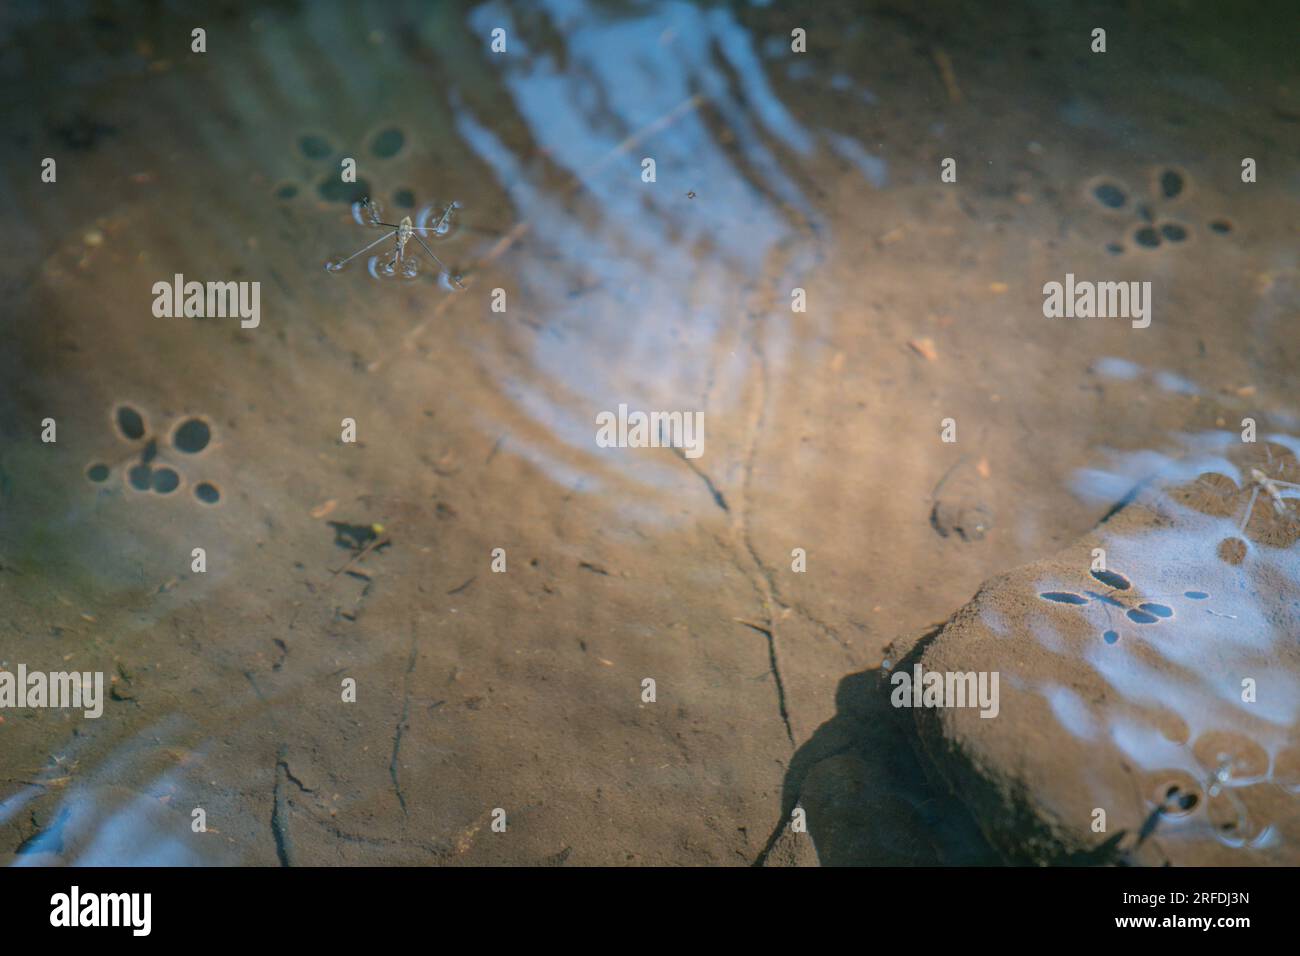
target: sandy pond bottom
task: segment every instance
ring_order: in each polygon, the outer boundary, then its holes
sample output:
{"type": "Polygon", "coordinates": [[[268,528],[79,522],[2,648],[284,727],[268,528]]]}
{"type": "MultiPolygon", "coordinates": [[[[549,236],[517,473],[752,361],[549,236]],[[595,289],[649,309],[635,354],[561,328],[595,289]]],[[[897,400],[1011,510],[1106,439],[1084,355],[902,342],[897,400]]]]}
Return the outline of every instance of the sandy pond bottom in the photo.
{"type": "MultiPolygon", "coordinates": [[[[70,27],[6,14],[4,174],[6,312],[0,320],[0,668],[104,672],[109,693],[99,720],[52,708],[0,712],[0,862],[538,864],[967,863],[1040,855],[1042,835],[990,829],[997,802],[925,747],[880,691],[880,679],[997,574],[1063,552],[1151,478],[1221,449],[1206,469],[1244,486],[1236,451],[1245,417],[1281,456],[1296,447],[1298,85],[1272,8],[1232,23],[1174,15],[1161,4],[1069,14],[1030,6],[992,21],[957,3],[916,14],[888,4],[827,3],[797,14],[779,5],[542,5],[525,14],[500,5],[313,4],[208,17],[206,54],[189,52],[189,19],[120,12],[70,27]],[[323,266],[379,237],[352,205],[365,196],[425,226],[459,203],[412,280],[361,257],[334,275],[323,266]],[[596,416],[620,408],[704,413],[702,454],[598,445],[596,416]],[[1044,318],[1043,285],[1067,279],[1150,283],[1151,321],[1044,318]],[[261,283],[257,328],[231,318],[156,317],[152,288],[180,274],[188,280],[261,283]],[[1113,22],[1107,54],[1089,53],[1088,33],[1113,22]],[[57,158],[57,184],[37,181],[42,156],[57,158]],[[790,51],[793,27],[807,29],[808,53],[790,51]],[[1258,182],[1242,183],[1241,158],[1257,160],[1258,182]],[[487,45],[499,25],[511,39],[504,55],[487,45]],[[338,178],[344,159],[357,160],[357,184],[338,178]],[[943,159],[956,158],[957,182],[940,182],[943,159]],[[797,806],[810,833],[787,827],[797,806]]],[[[1164,641],[1191,618],[1143,630],[1087,626],[1087,638],[1118,655],[1147,640],[1139,666],[1098,665],[1102,708],[1083,707],[1098,777],[1145,752],[1122,733],[1133,712],[1234,665],[1205,652],[1192,668],[1164,641]]],[[[1033,768],[1071,726],[1028,722],[1019,690],[978,730],[987,753],[1033,768]]],[[[1218,619],[1224,641],[1267,670],[1287,615],[1218,619]]],[[[1245,533],[1230,580],[1275,596],[1295,585],[1249,578],[1295,544],[1245,533]]],[[[1300,692],[1282,680],[1264,710],[1269,761],[1287,750],[1300,692]]],[[[1071,628],[1077,608],[1036,598],[1022,607],[1015,640],[1071,628]]],[[[1048,777],[1027,773],[1029,814],[1062,812],[1048,777]]],[[[1235,862],[1272,862],[1296,851],[1237,840],[1235,862]]],[[[1235,488],[1216,517],[1231,526],[1242,519],[1235,488]]],[[[1037,590],[1085,593],[1065,571],[1037,590]]],[[[1121,816],[1167,799],[1144,786],[1121,816]]],[[[1160,568],[1129,563],[1122,572],[1145,585],[1160,568]]],[[[1096,655],[1070,636],[1052,654],[1096,655]]]]}

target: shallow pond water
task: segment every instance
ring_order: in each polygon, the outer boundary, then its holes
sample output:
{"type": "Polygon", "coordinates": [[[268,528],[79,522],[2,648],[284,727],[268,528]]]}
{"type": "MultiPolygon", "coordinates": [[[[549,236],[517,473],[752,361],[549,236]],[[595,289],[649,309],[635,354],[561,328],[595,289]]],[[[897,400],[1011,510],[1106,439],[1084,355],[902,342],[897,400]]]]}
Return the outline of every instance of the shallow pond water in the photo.
{"type": "Polygon", "coordinates": [[[988,841],[984,804],[943,798],[881,685],[996,575],[1059,555],[1091,532],[1114,563],[1035,565],[969,625],[1035,649],[1005,660],[1000,715],[969,732],[992,755],[1027,752],[1043,807],[1060,809],[1052,745],[1025,728],[1051,726],[1080,770],[1070,792],[1096,791],[1163,860],[1292,861],[1300,672],[1292,648],[1297,411],[1297,214],[1300,92],[1283,4],[1223,18],[1170,2],[1110,14],[1107,51],[1094,52],[1093,18],[1032,2],[990,16],[975,4],[494,2],[233,4],[198,20],[177,9],[18,6],[1,13],[3,94],[0,401],[0,669],[103,675],[103,715],[46,707],[0,708],[0,860],[7,863],[534,864],[970,863],[1017,857],[1016,836],[988,841]],[[1273,674],[1253,710],[1235,706],[1241,678],[1273,674]],[[1134,505],[1160,517],[1155,525],[1109,520],[1134,505]],[[1069,310],[1051,318],[1050,283],[1070,290],[1069,310]],[[1119,791],[1110,772],[1123,761],[1142,770],[1119,791]],[[789,831],[794,808],[808,809],[808,835],[789,831]],[[1070,682],[1097,680],[1095,700],[1070,682]]]}

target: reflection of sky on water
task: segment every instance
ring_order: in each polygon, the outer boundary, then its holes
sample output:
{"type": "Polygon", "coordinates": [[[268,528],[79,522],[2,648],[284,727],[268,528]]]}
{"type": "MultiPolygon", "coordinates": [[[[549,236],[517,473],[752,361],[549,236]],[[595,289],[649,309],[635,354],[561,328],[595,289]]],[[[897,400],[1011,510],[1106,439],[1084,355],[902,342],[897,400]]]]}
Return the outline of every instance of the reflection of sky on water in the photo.
{"type": "MultiPolygon", "coordinates": [[[[18,855],[13,864],[18,867],[48,865],[51,853],[57,854],[61,862],[76,866],[189,866],[207,863],[194,849],[186,817],[171,811],[161,810],[158,800],[152,796],[135,794],[124,804],[106,813],[99,807],[92,785],[86,784],[67,796],[60,805],[53,827],[35,839],[25,852],[18,855]],[[91,836],[89,840],[73,857],[65,853],[66,843],[77,830],[91,836]],[[164,814],[175,821],[176,831],[170,834],[158,827],[158,818],[164,814]]],[[[167,787],[175,783],[174,775],[166,775],[153,782],[155,787],[167,787]]]]}
{"type": "Polygon", "coordinates": [[[1039,691],[1045,696],[1055,716],[1065,729],[1077,737],[1087,740],[1094,740],[1099,732],[1091,710],[1078,694],[1069,688],[1058,684],[1047,684],[1039,691]]]}
{"type": "MultiPolygon", "coordinates": [[[[45,814],[40,831],[32,837],[13,862],[14,866],[47,866],[55,853],[62,863],[78,866],[187,866],[220,861],[203,857],[197,848],[218,846],[219,837],[196,837],[191,830],[191,807],[170,806],[160,798],[189,791],[190,786],[175,768],[149,777],[143,767],[157,758],[158,740],[177,740],[184,721],[177,715],[149,728],[113,749],[103,762],[88,767],[93,755],[89,737],[78,738],[60,757],[61,764],[46,775],[73,773],[74,779],[56,806],[45,814]],[[110,794],[116,794],[121,800],[115,804],[110,794]]],[[[30,800],[46,792],[44,787],[31,786],[0,803],[0,824],[9,816],[20,812],[30,800]]],[[[189,757],[197,770],[202,756],[193,752],[189,757]]],[[[209,820],[210,831],[217,825],[209,820]]]]}
{"type": "MultiPolygon", "coordinates": [[[[573,189],[556,189],[557,176],[535,157],[514,154],[494,131],[496,117],[477,115],[453,94],[457,131],[509,195],[516,219],[530,223],[527,251],[512,262],[532,310],[547,317],[548,328],[532,344],[533,382],[511,378],[510,397],[551,435],[584,454],[601,454],[594,447],[594,411],[614,409],[622,401],[635,410],[702,410],[708,381],[726,364],[739,372],[752,358],[735,332],[756,282],[783,278],[766,272],[773,250],[798,238],[790,213],[810,222],[816,214],[782,162],[812,154],[817,140],[773,93],[753,38],[727,9],[701,9],[685,3],[654,4],[614,13],[569,0],[540,3],[564,60],[530,37],[520,37],[504,4],[486,3],[470,13],[469,26],[485,38],[498,26],[508,30],[511,57],[502,67],[503,83],[544,159],[573,182],[573,189]],[[620,144],[671,114],[675,118],[619,154],[620,144]],[[657,182],[641,182],[641,158],[655,159],[657,182]],[[591,290],[575,298],[575,284],[591,290]]],[[[796,281],[791,277],[763,340],[768,367],[778,373],[789,338],[782,306],[796,281]]],[[[640,480],[650,480],[647,459],[606,454],[609,467],[635,469],[640,480]]],[[[532,457],[572,485],[577,475],[534,447],[532,457]]],[[[835,149],[868,157],[862,147],[840,136],[835,149]]]]}
{"type": "MultiPolygon", "coordinates": [[[[1117,357],[1104,357],[1093,363],[1092,369],[1094,373],[1103,377],[1120,381],[1133,381],[1141,379],[1147,370],[1137,363],[1117,357]]],[[[1163,391],[1178,395],[1199,395],[1202,389],[1184,376],[1166,370],[1152,369],[1150,373],[1150,381],[1163,391]]]]}
{"type": "MultiPolygon", "coordinates": [[[[1140,483],[1158,475],[1163,483],[1178,484],[1189,482],[1206,472],[1217,472],[1231,478],[1240,486],[1245,481],[1241,469],[1227,457],[1228,450],[1241,444],[1240,434],[1234,432],[1210,431],[1191,435],[1172,436],[1182,447],[1166,454],[1151,449],[1112,454],[1109,467],[1102,469],[1082,468],[1077,470],[1071,481],[1071,490],[1084,501],[1094,505],[1111,503],[1120,500],[1140,483]]],[[[1295,449],[1297,440],[1284,436],[1260,436],[1260,442],[1271,441],[1295,449]]]]}
{"type": "Polygon", "coordinates": [[[1185,746],[1169,739],[1151,722],[1137,720],[1130,716],[1119,716],[1110,721],[1110,739],[1119,750],[1140,769],[1151,772],[1173,769],[1186,770],[1196,776],[1200,775],[1191,754],[1185,746]]]}
{"type": "MultiPolygon", "coordinates": [[[[1112,744],[1135,768],[1151,776],[1152,793],[1170,771],[1184,771],[1204,789],[1203,798],[1217,802],[1215,812],[1236,816],[1241,828],[1230,833],[1215,829],[1215,837],[1230,845],[1263,847],[1275,844],[1278,836],[1235,795],[1237,787],[1263,784],[1256,778],[1227,778],[1217,793],[1210,784],[1217,769],[1196,753],[1197,742],[1214,733],[1243,753],[1258,744],[1273,762],[1290,745],[1300,720],[1300,675],[1284,664],[1296,639],[1286,623],[1296,618],[1287,608],[1300,601],[1300,555],[1295,547],[1274,547],[1249,540],[1240,566],[1228,565],[1218,554],[1220,541],[1241,537],[1245,505],[1226,516],[1200,512],[1167,492],[1209,471],[1230,477],[1241,487],[1251,479],[1229,455],[1243,447],[1237,432],[1215,431],[1178,436],[1181,447],[1169,455],[1147,450],[1114,455],[1109,469],[1080,469],[1072,482],[1077,493],[1095,503],[1116,502],[1143,484],[1141,495],[1168,519],[1133,533],[1105,523],[1097,530],[1107,569],[1125,575],[1131,586],[1121,592],[1071,574],[1051,574],[1034,583],[1039,593],[1057,591],[1087,596],[1086,604],[1060,605],[1084,634],[1081,659],[1105,681],[1114,697],[1111,703],[1090,702],[1059,683],[1042,680],[1029,689],[1045,698],[1061,727],[1081,740],[1112,744]],[[1156,602],[1172,609],[1172,616],[1141,625],[1126,618],[1127,609],[1156,602]],[[1172,714],[1186,727],[1186,741],[1171,738],[1172,714]],[[1255,681],[1255,699],[1243,701],[1243,679],[1255,681]],[[1114,644],[1102,638],[1107,629],[1119,632],[1114,644]]],[[[1056,630],[1042,620],[1032,620],[1033,636],[1051,654],[1069,654],[1056,630]]],[[[1143,374],[1140,367],[1116,359],[1098,363],[1109,377],[1131,379],[1143,374]]],[[[1300,438],[1272,433],[1258,438],[1297,452],[1300,438]]],[[[1102,778],[1090,775],[1092,786],[1103,786],[1102,778]]]]}

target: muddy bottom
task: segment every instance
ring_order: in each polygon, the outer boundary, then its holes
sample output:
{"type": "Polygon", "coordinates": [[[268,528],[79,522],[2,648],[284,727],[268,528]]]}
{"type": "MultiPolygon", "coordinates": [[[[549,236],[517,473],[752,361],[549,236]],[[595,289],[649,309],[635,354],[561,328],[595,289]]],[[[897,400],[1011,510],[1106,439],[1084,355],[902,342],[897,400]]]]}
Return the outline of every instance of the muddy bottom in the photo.
{"type": "MultiPolygon", "coordinates": [[[[1016,858],[888,704],[889,673],[995,575],[1061,551],[1132,500],[1136,489],[1210,441],[1295,451],[1300,91],[1282,5],[1222,15],[1163,3],[1079,11],[1027,3],[991,16],[974,4],[438,4],[232,4],[198,19],[124,6],[72,22],[33,6],[4,12],[0,357],[0,680],[0,818],[4,864],[972,864],[1016,858]],[[16,696],[23,674],[82,673],[83,706],[16,696]]],[[[1300,504],[1267,459],[1264,484],[1238,465],[1210,469],[1258,492],[1264,519],[1224,506],[1247,571],[1249,548],[1293,549],[1295,538],[1262,541],[1249,521],[1286,520],[1300,504]]],[[[1129,701],[1203,678],[1169,651],[1146,682],[1110,677],[1110,690],[1129,701]]],[[[1286,683],[1265,719],[1295,736],[1300,690],[1286,683]]],[[[1015,713],[991,730],[1021,734],[1015,713]]],[[[1027,732],[1022,753],[1051,749],[1027,732]]]]}

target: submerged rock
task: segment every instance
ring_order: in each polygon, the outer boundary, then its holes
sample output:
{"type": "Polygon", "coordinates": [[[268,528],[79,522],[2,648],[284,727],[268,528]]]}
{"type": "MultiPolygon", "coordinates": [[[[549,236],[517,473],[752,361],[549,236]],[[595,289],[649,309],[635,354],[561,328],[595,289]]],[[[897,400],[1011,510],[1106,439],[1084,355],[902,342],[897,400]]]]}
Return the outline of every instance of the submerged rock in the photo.
{"type": "Polygon", "coordinates": [[[981,716],[980,704],[912,707],[921,749],[936,772],[972,810],[987,838],[1008,860],[1024,863],[1105,862],[1151,865],[1300,864],[1300,527],[1292,488],[1300,473],[1294,454],[1280,444],[1234,445],[1207,460],[1188,461],[1144,485],[1093,531],[1055,555],[992,579],[930,640],[919,645],[894,671],[946,674],[997,672],[1000,700],[993,716],[981,716]]]}

